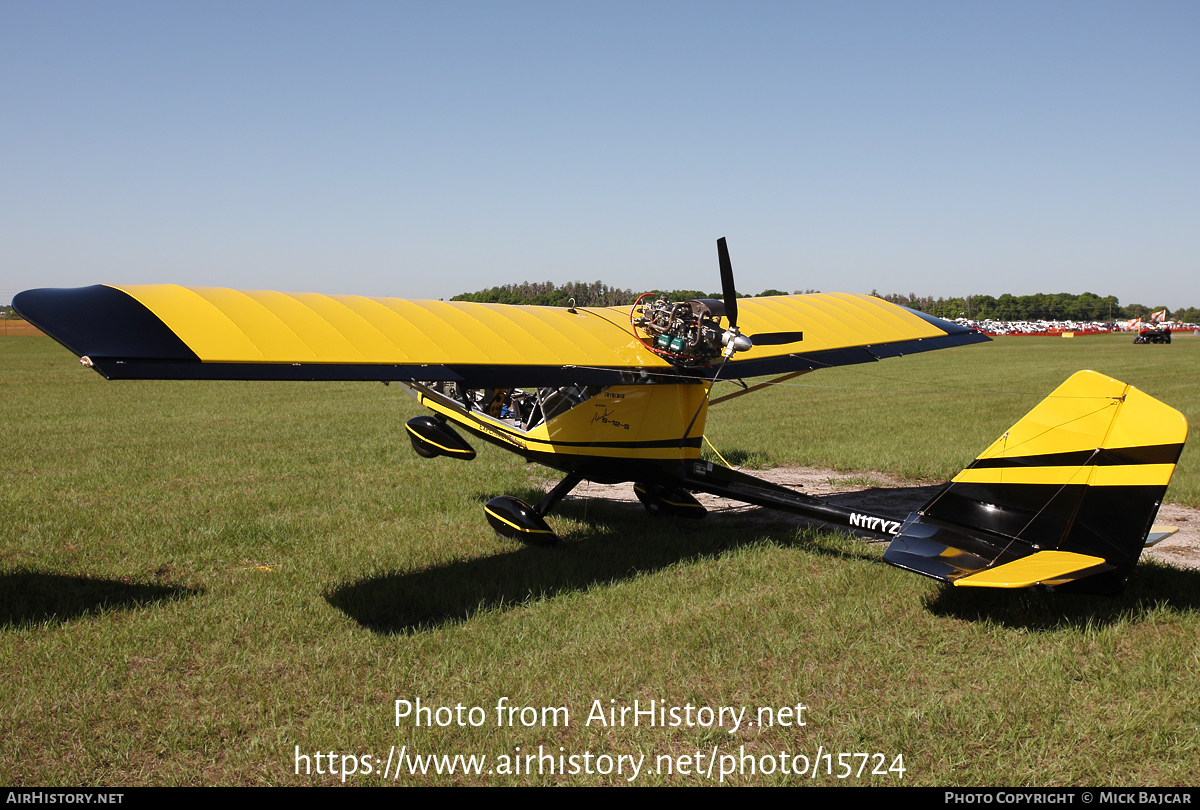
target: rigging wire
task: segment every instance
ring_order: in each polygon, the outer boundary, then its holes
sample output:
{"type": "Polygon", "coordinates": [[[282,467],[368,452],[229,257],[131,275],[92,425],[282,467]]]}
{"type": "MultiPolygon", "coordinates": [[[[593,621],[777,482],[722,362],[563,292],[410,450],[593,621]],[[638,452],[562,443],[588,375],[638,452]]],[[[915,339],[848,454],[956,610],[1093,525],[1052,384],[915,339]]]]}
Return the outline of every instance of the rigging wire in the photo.
{"type": "MultiPolygon", "coordinates": [[[[805,383],[775,382],[764,382],[756,385],[838,390],[874,392],[894,394],[946,395],[951,396],[976,395],[997,395],[1048,398],[1045,392],[1009,391],[986,389],[957,390],[933,389],[914,389],[821,385],[805,383]]],[[[661,380],[666,384],[676,381],[683,383],[701,383],[708,382],[714,386],[717,382],[737,384],[742,378],[714,379],[710,381],[693,375],[645,369],[647,376],[661,380]]],[[[579,365],[574,368],[599,371],[610,371],[618,370],[611,367],[579,365]]],[[[820,371],[824,369],[842,368],[870,376],[867,372],[858,371],[845,366],[826,365],[811,371],[820,371]]],[[[1097,396],[1070,397],[1059,395],[1054,398],[1071,399],[1093,399],[1097,396]]],[[[899,378],[886,377],[881,375],[879,379],[903,382],[913,382],[899,378]]]]}

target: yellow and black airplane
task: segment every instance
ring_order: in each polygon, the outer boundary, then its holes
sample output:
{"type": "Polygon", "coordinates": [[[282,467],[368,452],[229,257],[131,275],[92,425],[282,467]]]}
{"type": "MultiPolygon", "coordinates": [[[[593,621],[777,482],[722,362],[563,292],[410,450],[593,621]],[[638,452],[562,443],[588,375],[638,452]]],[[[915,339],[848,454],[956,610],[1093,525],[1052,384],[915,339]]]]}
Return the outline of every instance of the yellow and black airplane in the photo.
{"type": "Polygon", "coordinates": [[[986,450],[925,506],[904,518],[846,509],[699,458],[713,382],[783,374],[782,379],[809,371],[988,341],[976,331],[865,295],[811,294],[738,300],[724,238],[717,243],[723,298],[673,302],[644,296],[631,308],[538,307],[146,285],[31,290],[14,297],[16,310],[108,379],[368,380],[403,383],[432,414],[408,420],[407,432],[418,454],[472,460],[476,452],[452,426],[566,475],[536,506],[510,497],[496,497],[485,506],[486,518],[500,534],[536,543],[556,542],[545,515],[583,479],[604,483],[633,481],[639,498],[651,513],[702,518],[706,511],[691,493],[710,493],[893,538],[884,559],[893,565],[960,586],[1118,592],[1146,546],[1175,531],[1152,525],[1186,437],[1187,425],[1181,413],[1130,386],[1089,370],[1075,374],[986,450]]]}

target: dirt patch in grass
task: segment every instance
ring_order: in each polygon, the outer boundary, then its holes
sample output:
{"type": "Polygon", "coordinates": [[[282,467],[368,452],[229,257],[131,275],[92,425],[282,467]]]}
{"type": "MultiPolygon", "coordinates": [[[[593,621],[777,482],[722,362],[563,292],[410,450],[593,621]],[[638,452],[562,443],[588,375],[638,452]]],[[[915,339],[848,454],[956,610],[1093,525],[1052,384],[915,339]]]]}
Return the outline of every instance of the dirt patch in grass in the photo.
{"type": "MultiPolygon", "coordinates": [[[[846,506],[857,506],[863,510],[901,518],[927,503],[944,483],[933,481],[907,481],[881,473],[844,473],[827,469],[793,466],[784,466],[770,469],[749,471],[756,477],[846,506]]],[[[1144,556],[1182,568],[1200,569],[1200,510],[1172,504],[1163,504],[1155,523],[1178,527],[1177,533],[1144,552],[1144,556]]],[[[795,515],[754,506],[699,492],[695,497],[712,513],[733,513],[754,524],[773,528],[800,527],[820,524],[795,515]]],[[[584,482],[568,498],[581,501],[590,498],[600,498],[612,501],[638,503],[632,484],[605,485],[584,482]]],[[[867,539],[884,541],[873,535],[863,535],[867,539]]]]}
{"type": "Polygon", "coordinates": [[[26,321],[13,319],[0,319],[0,336],[45,336],[45,333],[26,321]]]}

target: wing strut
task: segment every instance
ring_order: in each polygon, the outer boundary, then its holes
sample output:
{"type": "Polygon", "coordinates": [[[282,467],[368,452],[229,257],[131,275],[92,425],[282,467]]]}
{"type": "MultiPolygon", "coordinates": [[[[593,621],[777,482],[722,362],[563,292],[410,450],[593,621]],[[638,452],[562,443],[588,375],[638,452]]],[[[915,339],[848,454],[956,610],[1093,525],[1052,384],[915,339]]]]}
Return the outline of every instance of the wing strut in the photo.
{"type": "Polygon", "coordinates": [[[766,387],[778,384],[801,375],[809,373],[812,369],[805,369],[780,376],[772,380],[754,385],[709,401],[710,406],[766,388],[766,387]]]}

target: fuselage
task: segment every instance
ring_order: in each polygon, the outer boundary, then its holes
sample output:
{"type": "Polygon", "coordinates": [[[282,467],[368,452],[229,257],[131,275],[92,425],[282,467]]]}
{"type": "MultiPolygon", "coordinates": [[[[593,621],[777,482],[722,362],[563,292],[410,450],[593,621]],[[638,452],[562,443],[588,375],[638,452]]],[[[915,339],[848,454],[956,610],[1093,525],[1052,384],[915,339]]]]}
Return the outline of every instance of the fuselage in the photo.
{"type": "Polygon", "coordinates": [[[507,388],[455,396],[420,383],[409,386],[420,403],[448,421],[482,439],[535,462],[568,473],[578,473],[601,484],[661,477],[663,471],[699,458],[707,409],[707,383],[622,385],[602,388],[543,389],[531,393],[507,388]]]}

